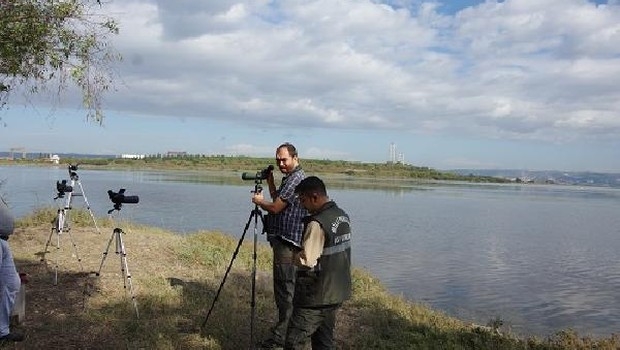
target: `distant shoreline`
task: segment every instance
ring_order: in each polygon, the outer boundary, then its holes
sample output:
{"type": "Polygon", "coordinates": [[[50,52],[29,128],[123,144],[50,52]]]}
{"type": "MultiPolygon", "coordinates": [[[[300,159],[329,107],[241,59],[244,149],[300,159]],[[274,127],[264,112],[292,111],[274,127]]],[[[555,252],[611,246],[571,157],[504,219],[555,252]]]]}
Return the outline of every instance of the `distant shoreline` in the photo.
{"type": "MultiPolygon", "coordinates": [[[[620,174],[610,173],[552,171],[532,171],[513,169],[480,170],[468,169],[458,169],[451,172],[406,164],[372,163],[307,159],[302,159],[301,163],[306,172],[338,180],[367,180],[373,182],[379,180],[383,182],[408,180],[419,183],[447,183],[451,182],[511,184],[548,184],[620,188],[620,174]]],[[[232,177],[242,173],[262,169],[274,161],[270,158],[233,157],[213,156],[187,156],[185,157],[161,157],[138,159],[104,158],[65,158],[60,160],[59,167],[75,164],[79,164],[86,169],[127,170],[172,171],[231,172],[232,177]]],[[[47,159],[17,159],[13,160],[0,158],[0,165],[17,166],[22,165],[43,166],[54,165],[47,159]]]]}

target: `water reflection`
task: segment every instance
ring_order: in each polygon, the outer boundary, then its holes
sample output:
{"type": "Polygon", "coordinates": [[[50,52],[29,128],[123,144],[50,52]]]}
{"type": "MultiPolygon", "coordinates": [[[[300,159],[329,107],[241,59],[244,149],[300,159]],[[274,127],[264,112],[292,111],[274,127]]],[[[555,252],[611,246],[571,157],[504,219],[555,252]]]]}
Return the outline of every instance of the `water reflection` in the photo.
{"type": "MultiPolygon", "coordinates": [[[[359,178],[348,176],[339,176],[335,175],[324,178],[329,184],[329,188],[333,190],[374,190],[401,195],[415,191],[429,190],[424,185],[432,184],[432,182],[421,180],[393,179],[381,179],[383,180],[359,178]]],[[[190,183],[205,183],[223,185],[231,185],[236,186],[244,184],[254,184],[254,181],[245,181],[241,179],[242,172],[226,171],[176,171],[168,172],[143,172],[142,176],[147,176],[149,181],[175,182],[190,183]]],[[[274,174],[276,179],[276,183],[280,183],[282,174],[274,174]]]]}

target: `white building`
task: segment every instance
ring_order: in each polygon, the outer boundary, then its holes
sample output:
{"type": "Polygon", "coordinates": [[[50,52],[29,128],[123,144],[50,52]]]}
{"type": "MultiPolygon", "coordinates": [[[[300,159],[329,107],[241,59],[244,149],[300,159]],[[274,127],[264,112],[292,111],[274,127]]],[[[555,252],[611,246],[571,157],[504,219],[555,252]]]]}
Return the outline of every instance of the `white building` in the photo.
{"type": "Polygon", "coordinates": [[[145,155],[143,154],[121,154],[120,158],[127,159],[144,159],[145,157],[145,155]]]}
{"type": "Polygon", "coordinates": [[[49,160],[54,164],[59,164],[60,159],[59,155],[55,154],[50,154],[49,156],[49,160]]]}

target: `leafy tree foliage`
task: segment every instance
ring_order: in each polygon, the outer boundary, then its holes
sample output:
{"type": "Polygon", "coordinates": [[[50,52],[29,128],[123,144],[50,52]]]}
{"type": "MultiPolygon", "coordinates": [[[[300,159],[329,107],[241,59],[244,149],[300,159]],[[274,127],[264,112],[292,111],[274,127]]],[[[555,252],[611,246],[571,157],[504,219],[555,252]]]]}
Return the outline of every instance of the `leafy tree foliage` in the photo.
{"type": "Polygon", "coordinates": [[[59,93],[67,88],[69,83],[75,83],[82,91],[83,103],[87,111],[87,119],[101,123],[103,119],[102,108],[102,94],[112,86],[112,77],[110,64],[120,58],[109,45],[109,38],[118,33],[118,27],[114,20],[95,13],[102,3],[85,0],[0,0],[0,108],[6,105],[10,92],[21,86],[27,87],[29,92],[36,93],[49,84],[57,85],[59,93]]]}

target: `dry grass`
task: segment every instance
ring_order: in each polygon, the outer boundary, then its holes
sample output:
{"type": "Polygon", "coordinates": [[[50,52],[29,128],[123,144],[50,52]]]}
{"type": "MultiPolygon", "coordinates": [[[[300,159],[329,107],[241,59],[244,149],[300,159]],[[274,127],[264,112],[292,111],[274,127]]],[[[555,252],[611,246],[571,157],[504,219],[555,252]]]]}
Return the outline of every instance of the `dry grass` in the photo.
{"type": "MultiPolygon", "coordinates": [[[[132,303],[129,286],[124,287],[126,281],[121,270],[121,255],[115,253],[116,238],[111,227],[100,227],[101,235],[91,228],[73,228],[69,232],[58,235],[45,226],[18,228],[9,241],[19,271],[28,273],[26,321],[18,327],[28,335],[21,347],[29,349],[121,349],[191,349],[232,349],[249,342],[248,323],[250,312],[247,293],[234,290],[247,282],[247,288],[251,283],[246,265],[251,248],[245,243],[233,266],[207,325],[201,334],[201,325],[211,304],[237,242],[230,251],[222,247],[222,256],[227,261],[218,265],[189,263],[197,246],[192,246],[201,236],[210,235],[221,241],[223,234],[205,233],[185,238],[151,228],[137,227],[125,229],[122,238],[127,254],[127,262],[139,315],[138,319],[132,303]],[[225,332],[236,339],[230,343],[217,339],[225,332]],[[52,241],[45,255],[45,261],[41,261],[46,242],[51,235],[52,241]],[[112,242],[104,261],[104,252],[111,238],[112,242]],[[54,285],[55,271],[58,271],[58,284],[54,285]],[[237,314],[232,317],[225,315],[232,310],[237,314]],[[103,260],[101,275],[96,275],[103,260]],[[60,249],[55,248],[60,237],[60,249]],[[219,329],[211,334],[211,328],[219,329]]],[[[259,273],[259,306],[269,312],[269,278],[259,273]]],[[[256,336],[264,334],[267,328],[257,321],[256,336]]]]}

